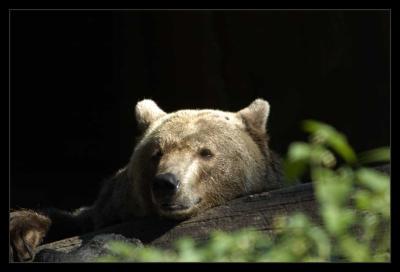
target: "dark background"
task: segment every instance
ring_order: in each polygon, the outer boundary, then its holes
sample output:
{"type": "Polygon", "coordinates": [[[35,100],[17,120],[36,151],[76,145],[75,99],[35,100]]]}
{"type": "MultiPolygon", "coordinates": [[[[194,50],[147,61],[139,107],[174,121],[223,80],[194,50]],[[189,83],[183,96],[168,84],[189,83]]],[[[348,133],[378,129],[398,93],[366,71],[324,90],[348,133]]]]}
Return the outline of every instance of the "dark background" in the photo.
{"type": "Polygon", "coordinates": [[[301,120],[311,118],[330,123],[346,134],[357,152],[389,144],[390,136],[390,11],[377,11],[31,11],[13,10],[10,17],[11,83],[11,172],[10,206],[35,208],[51,206],[70,209],[93,203],[101,182],[126,163],[133,149],[137,133],[133,107],[141,98],[153,98],[166,112],[184,108],[216,108],[224,110],[237,111],[259,96],[267,99],[271,105],[271,113],[268,125],[272,148],[284,155],[291,141],[306,139],[299,126],[301,120]]]}

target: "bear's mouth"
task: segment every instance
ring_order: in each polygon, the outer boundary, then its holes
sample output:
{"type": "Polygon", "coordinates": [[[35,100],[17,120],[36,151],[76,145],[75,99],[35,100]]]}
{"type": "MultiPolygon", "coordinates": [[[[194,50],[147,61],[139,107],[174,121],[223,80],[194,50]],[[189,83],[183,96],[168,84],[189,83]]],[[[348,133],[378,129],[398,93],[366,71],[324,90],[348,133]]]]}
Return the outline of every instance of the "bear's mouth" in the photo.
{"type": "Polygon", "coordinates": [[[161,205],[159,205],[159,208],[162,210],[171,212],[178,211],[182,211],[187,210],[192,208],[201,202],[201,198],[199,198],[194,204],[189,206],[187,205],[176,203],[170,203],[172,202],[165,203],[161,203],[161,205]]]}
{"type": "Polygon", "coordinates": [[[189,208],[190,208],[190,207],[178,204],[165,203],[160,205],[161,209],[169,211],[176,211],[185,210],[189,208]]]}

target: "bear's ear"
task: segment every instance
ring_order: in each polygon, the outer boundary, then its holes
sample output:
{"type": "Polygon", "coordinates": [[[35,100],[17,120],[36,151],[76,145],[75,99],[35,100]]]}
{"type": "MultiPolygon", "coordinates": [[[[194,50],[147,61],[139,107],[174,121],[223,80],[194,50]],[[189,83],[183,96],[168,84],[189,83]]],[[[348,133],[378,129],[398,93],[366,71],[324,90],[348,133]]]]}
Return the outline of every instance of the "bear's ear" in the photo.
{"type": "Polygon", "coordinates": [[[155,121],[160,118],[167,114],[160,108],[158,106],[153,100],[148,99],[144,99],[144,100],[138,102],[135,108],[135,113],[137,122],[140,130],[144,131],[145,130],[155,121]]]}
{"type": "Polygon", "coordinates": [[[259,130],[262,132],[266,132],[266,125],[270,110],[270,106],[268,102],[262,99],[258,98],[259,99],[254,100],[249,106],[243,109],[236,113],[243,119],[243,120],[246,126],[250,126],[251,127],[259,130]]]}

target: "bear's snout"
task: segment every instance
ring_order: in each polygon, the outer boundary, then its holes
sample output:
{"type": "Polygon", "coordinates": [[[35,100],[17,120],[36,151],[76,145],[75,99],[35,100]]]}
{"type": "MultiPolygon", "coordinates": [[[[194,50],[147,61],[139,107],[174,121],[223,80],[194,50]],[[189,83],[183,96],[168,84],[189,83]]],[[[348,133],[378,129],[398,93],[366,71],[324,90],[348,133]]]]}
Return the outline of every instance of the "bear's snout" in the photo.
{"type": "Polygon", "coordinates": [[[155,176],[153,182],[153,192],[155,195],[164,197],[173,196],[177,191],[179,187],[180,183],[180,182],[177,177],[177,176],[171,173],[163,173],[165,174],[160,174],[155,176]]]}

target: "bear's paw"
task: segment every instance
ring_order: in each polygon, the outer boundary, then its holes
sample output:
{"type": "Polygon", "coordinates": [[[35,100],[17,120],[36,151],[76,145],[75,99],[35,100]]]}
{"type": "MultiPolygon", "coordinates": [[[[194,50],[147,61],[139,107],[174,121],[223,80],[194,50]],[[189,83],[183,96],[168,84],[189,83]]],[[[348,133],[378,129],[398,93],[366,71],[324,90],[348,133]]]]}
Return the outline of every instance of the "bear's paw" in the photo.
{"type": "Polygon", "coordinates": [[[52,221],[47,217],[36,212],[29,210],[18,210],[10,213],[9,229],[10,233],[10,257],[14,261],[31,261],[34,259],[36,247],[41,243],[49,228],[52,221]]]}

